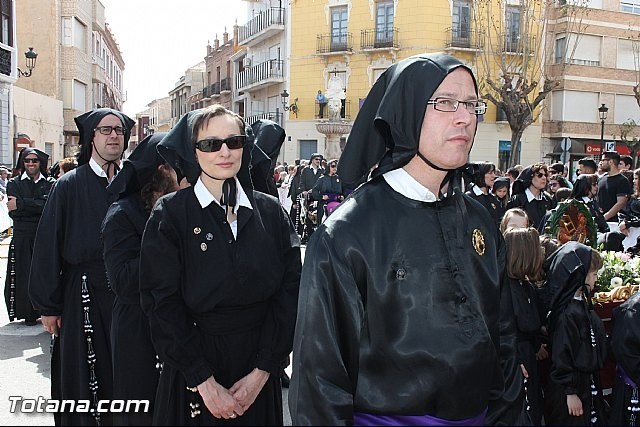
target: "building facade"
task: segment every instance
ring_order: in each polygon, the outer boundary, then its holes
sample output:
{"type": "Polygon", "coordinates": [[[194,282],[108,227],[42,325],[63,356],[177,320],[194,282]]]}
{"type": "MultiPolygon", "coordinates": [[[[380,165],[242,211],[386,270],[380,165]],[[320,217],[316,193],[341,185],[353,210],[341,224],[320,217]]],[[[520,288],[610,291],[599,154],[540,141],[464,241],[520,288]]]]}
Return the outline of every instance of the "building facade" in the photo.
{"type": "MultiPolygon", "coordinates": [[[[232,93],[234,78],[232,70],[232,62],[231,58],[238,49],[236,42],[237,38],[229,39],[229,34],[225,29],[223,36],[222,45],[216,34],[213,46],[207,45],[207,54],[204,59],[205,63],[205,85],[201,93],[194,94],[191,104],[193,109],[200,108],[215,104],[219,104],[229,109],[232,109],[232,93]]],[[[234,32],[237,36],[237,26],[234,26],[234,32]]]]}
{"type": "Polygon", "coordinates": [[[187,69],[184,74],[176,83],[174,88],[168,92],[170,100],[170,127],[173,127],[185,113],[191,110],[191,100],[193,94],[202,93],[205,86],[205,63],[203,61],[187,69]]]}
{"type": "Polygon", "coordinates": [[[148,128],[150,133],[163,132],[168,132],[171,128],[171,104],[170,97],[168,96],[163,98],[154,100],[147,105],[147,110],[149,118],[148,128]]]}
{"type": "Polygon", "coordinates": [[[17,14],[15,1],[11,0],[0,0],[0,36],[0,163],[7,166],[11,166],[15,163],[13,158],[14,148],[13,115],[11,99],[12,89],[18,78],[18,62],[24,60],[17,44],[16,29],[16,18],[17,14]]]}

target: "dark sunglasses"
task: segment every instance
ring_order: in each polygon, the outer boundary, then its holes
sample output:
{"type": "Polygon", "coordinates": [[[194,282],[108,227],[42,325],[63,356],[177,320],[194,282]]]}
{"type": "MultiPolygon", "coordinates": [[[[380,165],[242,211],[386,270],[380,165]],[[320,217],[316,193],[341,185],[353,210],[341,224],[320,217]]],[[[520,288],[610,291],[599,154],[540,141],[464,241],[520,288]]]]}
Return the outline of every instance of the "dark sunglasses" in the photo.
{"type": "Polygon", "coordinates": [[[237,149],[243,148],[245,144],[246,140],[246,135],[235,135],[224,139],[213,138],[209,138],[198,141],[194,144],[196,148],[203,152],[216,152],[221,149],[223,144],[226,144],[228,148],[232,150],[237,149]]]}
{"type": "Polygon", "coordinates": [[[40,160],[36,158],[26,158],[25,160],[24,158],[24,163],[40,163],[40,160]]]}
{"type": "Polygon", "coordinates": [[[337,164],[331,164],[330,167],[333,168],[337,168],[337,164]]]}
{"type": "Polygon", "coordinates": [[[548,175],[544,173],[539,172],[537,173],[536,174],[536,175],[538,178],[547,177],[548,175]]]}

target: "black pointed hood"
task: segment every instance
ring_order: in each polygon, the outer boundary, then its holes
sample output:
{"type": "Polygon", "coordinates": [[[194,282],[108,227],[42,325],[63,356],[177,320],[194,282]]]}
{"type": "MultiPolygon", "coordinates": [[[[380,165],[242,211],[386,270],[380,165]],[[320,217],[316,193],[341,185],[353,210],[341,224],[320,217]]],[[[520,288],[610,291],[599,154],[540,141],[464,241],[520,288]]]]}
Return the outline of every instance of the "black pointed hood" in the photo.
{"type": "Polygon", "coordinates": [[[165,163],[164,159],[160,156],[157,150],[157,144],[168,134],[164,132],[160,132],[148,136],[139,143],[135,149],[123,163],[120,171],[109,185],[106,190],[120,198],[139,192],[146,183],[149,182],[159,166],[165,163]]]}
{"type": "Polygon", "coordinates": [[[251,163],[251,177],[255,190],[278,197],[277,188],[273,173],[280,150],[286,136],[284,129],[275,122],[268,120],[259,120],[250,125],[254,135],[254,146],[252,150],[251,163]]]}
{"type": "Polygon", "coordinates": [[[520,194],[525,192],[525,190],[531,186],[533,178],[533,167],[530,165],[523,169],[518,176],[518,178],[514,182],[512,188],[512,195],[520,194]]]}
{"type": "Polygon", "coordinates": [[[417,154],[421,129],[428,101],[448,74],[459,68],[468,70],[473,79],[477,91],[477,84],[472,70],[455,57],[442,53],[416,55],[398,62],[385,71],[376,82],[366,98],[355,121],[339,163],[338,173],[342,181],[349,186],[364,182],[373,167],[372,176],[377,176],[389,171],[403,167],[417,154]],[[421,82],[420,87],[416,86],[417,82],[421,82]]]}
{"type": "Polygon", "coordinates": [[[79,138],[80,152],[78,155],[78,166],[88,163],[91,157],[92,151],[94,130],[101,120],[106,116],[111,114],[119,118],[125,130],[123,153],[128,146],[128,142],[131,135],[131,130],[136,122],[121,112],[110,108],[99,108],[87,112],[79,116],[74,119],[79,132],[79,138]]]}

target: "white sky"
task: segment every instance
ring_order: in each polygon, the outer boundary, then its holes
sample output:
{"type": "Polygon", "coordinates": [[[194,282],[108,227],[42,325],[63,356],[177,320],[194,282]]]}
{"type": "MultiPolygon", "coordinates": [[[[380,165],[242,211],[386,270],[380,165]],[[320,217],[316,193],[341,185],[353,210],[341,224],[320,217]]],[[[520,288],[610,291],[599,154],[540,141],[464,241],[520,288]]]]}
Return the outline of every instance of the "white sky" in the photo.
{"type": "Polygon", "coordinates": [[[126,114],[133,118],[135,114],[145,109],[146,105],[155,99],[167,96],[188,67],[196,64],[204,59],[208,39],[212,46],[217,32],[220,41],[226,25],[230,38],[233,38],[233,26],[237,19],[238,25],[243,25],[246,20],[247,1],[238,0],[182,0],[178,1],[156,0],[100,0],[105,7],[105,17],[119,45],[125,62],[124,79],[124,89],[128,96],[123,108],[126,114]]]}

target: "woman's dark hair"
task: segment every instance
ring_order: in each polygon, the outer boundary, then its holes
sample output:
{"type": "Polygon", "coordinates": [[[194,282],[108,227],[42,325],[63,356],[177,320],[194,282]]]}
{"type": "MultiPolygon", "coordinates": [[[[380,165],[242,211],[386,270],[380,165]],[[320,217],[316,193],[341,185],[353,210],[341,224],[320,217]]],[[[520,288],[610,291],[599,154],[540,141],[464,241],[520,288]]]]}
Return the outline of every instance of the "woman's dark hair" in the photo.
{"type": "Polygon", "coordinates": [[[212,118],[224,115],[228,115],[236,120],[239,128],[239,134],[245,134],[245,122],[242,117],[219,104],[214,104],[202,110],[193,121],[192,130],[192,143],[195,144],[199,131],[205,127],[212,118]]]}
{"type": "Polygon", "coordinates": [[[558,182],[558,188],[570,188],[568,183],[567,181],[562,175],[558,174],[553,174],[555,175],[550,176],[549,181],[553,180],[557,182],[558,182]]]}
{"type": "Polygon", "coordinates": [[[496,169],[495,164],[488,162],[475,162],[474,164],[475,168],[475,172],[473,176],[472,182],[479,187],[487,187],[485,180],[485,175],[491,171],[496,169]]]}
{"type": "Polygon", "coordinates": [[[571,197],[575,199],[581,199],[588,196],[590,191],[593,184],[597,183],[598,179],[596,174],[583,174],[579,175],[575,182],[572,190],[571,197]]]}
{"type": "Polygon", "coordinates": [[[140,196],[143,202],[146,211],[149,215],[158,198],[174,190],[175,184],[170,174],[171,167],[166,163],[157,168],[150,181],[145,184],[140,191],[140,196]]]}

